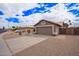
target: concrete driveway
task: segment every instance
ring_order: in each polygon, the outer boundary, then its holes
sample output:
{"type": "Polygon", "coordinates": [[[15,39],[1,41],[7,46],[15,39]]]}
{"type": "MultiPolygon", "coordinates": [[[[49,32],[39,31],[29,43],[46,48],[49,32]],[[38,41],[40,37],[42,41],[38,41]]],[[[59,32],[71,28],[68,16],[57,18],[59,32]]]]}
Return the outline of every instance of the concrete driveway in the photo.
{"type": "Polygon", "coordinates": [[[9,49],[7,45],[2,37],[4,35],[0,34],[0,56],[11,56],[12,55],[10,50],[9,49]]]}
{"type": "Polygon", "coordinates": [[[60,36],[57,36],[53,37],[55,36],[50,37],[47,39],[37,44],[32,46],[32,47],[26,49],[14,55],[27,56],[79,56],[79,36],[71,35],[58,35],[60,36]]]}
{"type": "Polygon", "coordinates": [[[47,38],[51,36],[38,35],[26,35],[28,36],[21,37],[10,39],[5,40],[11,51],[13,55],[25,49],[27,49],[27,48],[39,43],[47,39],[49,39],[47,38]]]}
{"type": "Polygon", "coordinates": [[[0,55],[16,55],[25,56],[29,55],[30,56],[37,56],[35,55],[40,56],[47,56],[45,55],[50,56],[56,55],[54,56],[61,55],[59,56],[64,55],[66,56],[67,54],[68,56],[71,55],[76,56],[74,55],[78,56],[77,55],[79,56],[79,36],[75,35],[63,35],[53,36],[39,35],[34,34],[32,35],[28,35],[20,37],[20,36],[16,38],[5,39],[1,38],[3,36],[0,35],[0,55]]]}

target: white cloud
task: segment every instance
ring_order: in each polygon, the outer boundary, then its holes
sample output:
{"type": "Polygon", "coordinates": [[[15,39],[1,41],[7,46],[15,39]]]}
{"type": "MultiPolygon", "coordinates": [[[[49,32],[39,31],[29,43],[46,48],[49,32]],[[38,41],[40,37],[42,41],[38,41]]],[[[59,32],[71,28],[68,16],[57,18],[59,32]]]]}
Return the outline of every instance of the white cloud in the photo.
{"type": "MultiPolygon", "coordinates": [[[[37,6],[37,4],[35,3],[16,3],[8,4],[10,3],[5,3],[4,6],[4,10],[6,11],[6,15],[9,16],[15,16],[17,14],[22,15],[22,11],[25,10],[27,10],[37,6]]],[[[1,7],[1,6],[0,5],[0,7],[1,7]]]]}
{"type": "Polygon", "coordinates": [[[43,19],[42,14],[38,13],[34,14],[31,15],[26,17],[22,17],[20,18],[21,24],[22,26],[26,25],[26,26],[30,25],[34,25],[35,24],[42,19],[43,19]],[[24,24],[23,25],[23,23],[24,23],[24,24]]]}
{"type": "MultiPolygon", "coordinates": [[[[24,20],[22,19],[27,20],[23,18],[22,15],[22,11],[25,10],[26,10],[36,7],[38,5],[35,3],[14,3],[8,4],[10,3],[4,3],[6,4],[1,3],[0,6],[0,10],[1,10],[6,14],[2,16],[4,17],[0,16],[1,17],[3,18],[1,19],[0,20],[0,27],[6,26],[7,28],[8,26],[7,27],[8,21],[5,20],[5,18],[11,17],[15,17],[16,14],[19,14],[20,16],[21,17],[16,17],[20,19],[20,21],[24,20]],[[1,26],[1,24],[2,24],[2,25],[1,26]]],[[[11,22],[10,23],[9,22],[10,26],[16,25],[20,25],[19,24],[11,22]]],[[[23,23],[23,25],[24,25],[24,24],[23,23]]]]}
{"type": "MultiPolygon", "coordinates": [[[[43,14],[39,13],[33,14],[29,16],[22,17],[21,14],[22,16],[22,11],[25,10],[27,10],[33,8],[37,6],[39,7],[40,6],[35,3],[20,3],[10,4],[6,3],[4,4],[0,4],[0,8],[4,10],[5,13],[4,18],[0,21],[0,25],[3,19],[3,22],[5,18],[11,16],[11,17],[15,17],[16,14],[20,14],[20,17],[17,17],[20,19],[21,23],[20,24],[12,23],[14,22],[9,23],[13,26],[14,25],[19,25],[24,26],[31,25],[36,23],[40,20],[42,19],[46,19],[54,21],[58,21],[56,22],[60,21],[58,22],[63,21],[61,22],[68,20],[72,20],[72,21],[77,18],[71,13],[67,12],[69,10],[64,9],[64,4],[60,4],[62,3],[55,5],[57,6],[55,6],[51,8],[48,8],[46,9],[51,11],[51,13],[45,13],[43,14]]],[[[7,24],[7,21],[4,22],[7,24]]]]}
{"type": "Polygon", "coordinates": [[[66,12],[68,11],[64,9],[64,4],[59,4],[51,8],[50,9],[51,13],[47,13],[43,14],[43,17],[46,19],[51,20],[57,22],[55,21],[59,22],[57,21],[63,21],[61,22],[68,20],[69,20],[73,21],[76,17],[72,14],[68,12],[66,12]]]}

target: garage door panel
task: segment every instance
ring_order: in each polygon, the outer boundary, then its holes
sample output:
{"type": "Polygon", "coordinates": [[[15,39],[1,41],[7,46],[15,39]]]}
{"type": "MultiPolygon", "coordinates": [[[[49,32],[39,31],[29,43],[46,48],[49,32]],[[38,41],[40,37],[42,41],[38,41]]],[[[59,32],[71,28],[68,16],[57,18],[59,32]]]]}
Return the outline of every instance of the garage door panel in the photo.
{"type": "Polygon", "coordinates": [[[37,33],[40,34],[51,35],[52,33],[52,27],[37,27],[37,33]]]}

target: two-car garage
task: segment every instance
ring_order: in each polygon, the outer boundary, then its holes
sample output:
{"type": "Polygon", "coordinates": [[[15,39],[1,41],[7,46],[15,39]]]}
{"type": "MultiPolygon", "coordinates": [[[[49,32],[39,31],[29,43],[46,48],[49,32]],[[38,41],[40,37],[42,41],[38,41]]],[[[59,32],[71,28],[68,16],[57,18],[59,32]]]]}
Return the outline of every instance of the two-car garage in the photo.
{"type": "Polygon", "coordinates": [[[46,20],[42,20],[36,24],[35,24],[34,28],[35,26],[35,33],[39,34],[50,35],[58,35],[59,33],[59,29],[60,25],[53,22],[51,22],[46,20]]]}
{"type": "Polygon", "coordinates": [[[37,29],[37,34],[43,34],[48,35],[52,35],[52,29],[51,28],[53,27],[49,26],[47,27],[37,27],[36,31],[37,29]]]}

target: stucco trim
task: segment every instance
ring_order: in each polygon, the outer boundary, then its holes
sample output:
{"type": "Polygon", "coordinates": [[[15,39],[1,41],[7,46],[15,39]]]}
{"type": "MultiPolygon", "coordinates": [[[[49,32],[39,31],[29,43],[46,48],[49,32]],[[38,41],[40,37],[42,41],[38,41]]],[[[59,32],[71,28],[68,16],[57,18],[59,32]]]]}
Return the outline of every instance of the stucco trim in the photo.
{"type": "Polygon", "coordinates": [[[57,23],[52,22],[47,20],[42,20],[40,21],[33,26],[39,26],[37,25],[43,21],[44,21],[48,22],[53,24],[51,25],[56,25],[61,27],[61,25],[57,23]]]}
{"type": "Polygon", "coordinates": [[[39,25],[41,26],[34,26],[37,27],[43,27],[54,26],[52,25],[41,25],[43,26],[39,25]]]}

